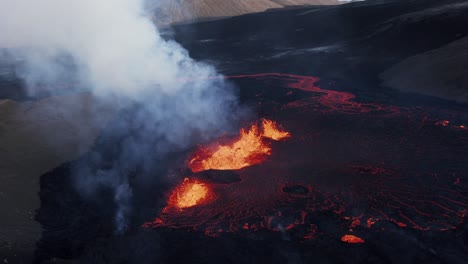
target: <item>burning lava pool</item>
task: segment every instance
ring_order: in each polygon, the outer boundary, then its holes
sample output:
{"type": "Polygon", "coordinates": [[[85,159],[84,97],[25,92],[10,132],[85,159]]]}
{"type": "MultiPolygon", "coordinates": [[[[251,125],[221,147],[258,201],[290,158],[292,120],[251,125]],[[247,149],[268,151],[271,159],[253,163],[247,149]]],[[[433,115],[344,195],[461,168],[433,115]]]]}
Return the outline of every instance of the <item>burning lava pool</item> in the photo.
{"type": "Polygon", "coordinates": [[[429,107],[411,106],[398,106],[372,102],[348,92],[324,89],[317,86],[318,78],[274,73],[253,75],[231,76],[241,87],[245,83],[259,88],[242,92],[246,98],[256,98],[248,102],[260,113],[264,113],[262,122],[240,131],[240,136],[225,143],[213,142],[194,151],[185,164],[191,172],[181,177],[189,177],[169,195],[168,206],[153,220],[143,225],[149,228],[201,230],[208,236],[219,236],[225,233],[245,234],[271,232],[280,234],[284,239],[304,241],[326,236],[348,243],[368,243],[371,232],[387,230],[389,225],[402,230],[445,232],[456,229],[464,223],[468,209],[468,132],[465,128],[466,115],[456,109],[437,111],[429,107]],[[222,183],[205,180],[199,175],[208,170],[222,178],[227,169],[240,176],[240,181],[222,183]],[[445,116],[457,117],[457,124],[440,121],[440,111],[445,116]],[[189,189],[194,192],[186,199],[184,192],[189,189]]]}

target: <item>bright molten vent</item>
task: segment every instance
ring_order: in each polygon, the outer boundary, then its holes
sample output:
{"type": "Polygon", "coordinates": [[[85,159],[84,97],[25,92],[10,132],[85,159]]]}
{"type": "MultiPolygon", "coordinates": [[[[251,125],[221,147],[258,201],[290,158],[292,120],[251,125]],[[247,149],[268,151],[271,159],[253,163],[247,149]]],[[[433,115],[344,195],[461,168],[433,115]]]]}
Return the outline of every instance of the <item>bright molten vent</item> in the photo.
{"type": "Polygon", "coordinates": [[[174,190],[169,198],[168,204],[168,208],[175,208],[182,209],[192,207],[207,202],[211,196],[209,187],[205,184],[198,181],[185,178],[181,185],[180,185],[174,190]]]}
{"type": "Polygon", "coordinates": [[[260,130],[257,124],[252,125],[249,130],[241,129],[239,138],[226,145],[222,145],[218,143],[211,147],[206,148],[202,147],[193,156],[188,163],[190,168],[193,172],[198,172],[211,169],[222,170],[236,170],[263,162],[271,153],[271,147],[264,140],[264,138],[269,138],[273,140],[281,140],[291,136],[289,133],[281,130],[273,120],[262,119],[262,129],[260,130]]]}
{"type": "Polygon", "coordinates": [[[273,121],[265,119],[262,120],[263,130],[263,137],[269,138],[275,140],[281,140],[290,137],[290,133],[285,131],[281,131],[277,126],[277,124],[273,121]]]}

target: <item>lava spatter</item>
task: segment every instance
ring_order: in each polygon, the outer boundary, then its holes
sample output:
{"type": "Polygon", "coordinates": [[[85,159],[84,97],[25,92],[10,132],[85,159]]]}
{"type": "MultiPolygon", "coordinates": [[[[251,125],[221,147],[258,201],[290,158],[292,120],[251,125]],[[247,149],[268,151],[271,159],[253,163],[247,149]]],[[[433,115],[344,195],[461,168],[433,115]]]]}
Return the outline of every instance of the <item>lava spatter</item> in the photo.
{"type": "Polygon", "coordinates": [[[263,132],[262,136],[274,140],[281,140],[290,137],[290,133],[285,131],[281,130],[275,122],[271,120],[266,119],[262,119],[263,131],[263,132]]]}
{"type": "Polygon", "coordinates": [[[189,161],[188,164],[193,172],[198,172],[211,169],[222,170],[235,170],[261,163],[270,155],[272,150],[270,145],[263,140],[263,138],[269,138],[273,140],[281,140],[291,136],[289,133],[280,129],[274,121],[262,119],[262,129],[256,124],[252,125],[249,130],[243,129],[240,130],[240,136],[229,144],[222,145],[214,142],[214,146],[202,147],[197,151],[189,161]]]}
{"type": "Polygon", "coordinates": [[[183,182],[173,190],[172,194],[170,195],[167,208],[176,208],[181,209],[188,208],[209,202],[212,197],[211,191],[207,185],[197,180],[193,180],[185,178],[183,182]]]}

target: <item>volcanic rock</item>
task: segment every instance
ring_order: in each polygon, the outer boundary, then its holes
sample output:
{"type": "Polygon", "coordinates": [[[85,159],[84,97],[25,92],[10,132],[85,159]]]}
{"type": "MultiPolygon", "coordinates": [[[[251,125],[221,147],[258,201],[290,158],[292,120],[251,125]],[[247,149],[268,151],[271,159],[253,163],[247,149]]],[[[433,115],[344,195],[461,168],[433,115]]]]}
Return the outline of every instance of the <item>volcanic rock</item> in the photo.
{"type": "Polygon", "coordinates": [[[298,185],[293,185],[295,186],[287,186],[282,188],[283,192],[291,194],[299,194],[304,195],[302,194],[307,194],[309,191],[306,187],[298,185]]]}
{"type": "Polygon", "coordinates": [[[216,183],[227,184],[241,181],[240,175],[235,172],[236,171],[230,170],[206,170],[208,171],[203,171],[196,174],[194,175],[198,178],[212,183],[216,183]]]}

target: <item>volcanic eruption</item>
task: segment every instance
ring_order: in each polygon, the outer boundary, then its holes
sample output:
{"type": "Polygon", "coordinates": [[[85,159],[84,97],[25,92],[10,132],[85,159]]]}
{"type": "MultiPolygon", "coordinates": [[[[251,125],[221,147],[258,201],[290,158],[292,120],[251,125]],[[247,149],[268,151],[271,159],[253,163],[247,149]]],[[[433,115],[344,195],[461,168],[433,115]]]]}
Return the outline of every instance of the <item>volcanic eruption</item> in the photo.
{"type": "MultiPolygon", "coordinates": [[[[403,124],[409,130],[426,129],[428,133],[423,142],[432,142],[432,131],[440,127],[436,121],[430,122],[429,114],[414,108],[408,108],[369,102],[357,102],[354,94],[320,88],[315,85],[319,78],[275,73],[227,77],[251,80],[253,86],[262,83],[272,89],[281,89],[286,96],[298,90],[307,92],[298,99],[292,96],[292,101],[283,101],[279,111],[283,113],[282,121],[288,120],[288,132],[271,119],[265,119],[241,130],[238,138],[224,138],[197,149],[186,162],[196,178],[198,173],[208,170],[215,171],[232,170],[241,176],[241,181],[229,183],[205,183],[217,198],[191,208],[190,212],[171,212],[164,210],[154,221],[146,223],[145,227],[202,229],[208,236],[217,236],[225,232],[243,233],[247,231],[260,232],[267,230],[305,241],[317,237],[317,227],[314,221],[324,213],[334,215],[337,228],[331,231],[336,239],[346,243],[359,244],[365,242],[366,229],[372,230],[389,222],[397,228],[410,228],[414,230],[452,230],[462,223],[466,213],[467,199],[458,190],[460,182],[456,175],[446,175],[443,181],[436,173],[430,173],[401,158],[401,142],[406,136],[397,128],[403,124]],[[345,136],[337,136],[330,120],[347,123],[348,128],[357,131],[352,140],[345,136]],[[431,182],[443,190],[443,194],[433,195],[431,182]],[[302,121],[306,118],[317,121],[304,126],[302,121]],[[385,120],[388,125],[380,129],[380,120],[385,120]],[[361,152],[363,146],[374,146],[365,152],[361,152]],[[402,177],[411,170],[413,177],[402,177]],[[357,155],[361,155],[364,161],[353,159],[357,155]],[[372,135],[367,134],[370,127],[374,130],[372,135]],[[278,84],[273,87],[271,80],[278,84]],[[363,121],[367,126],[360,126],[363,121]]],[[[405,145],[406,151],[419,154],[420,145],[405,145]]],[[[462,138],[462,132],[457,128],[451,132],[462,138]]],[[[437,155],[431,154],[423,158],[438,159],[437,155]]],[[[435,162],[431,168],[435,171],[441,170],[435,162]]],[[[173,205],[174,193],[167,204],[173,205]]],[[[266,109],[270,109],[268,105],[261,104],[266,109]]]]}
{"type": "MultiPolygon", "coordinates": [[[[212,66],[189,59],[188,52],[172,40],[162,39],[136,1],[90,1],[76,3],[71,11],[63,6],[39,23],[37,28],[25,28],[17,20],[14,32],[45,32],[41,40],[54,47],[32,54],[23,50],[15,55],[26,56],[20,72],[27,77],[30,90],[34,95],[34,84],[62,82],[67,78],[49,78],[47,65],[54,68],[71,59],[72,73],[84,91],[116,108],[117,113],[106,125],[92,147],[74,159],[42,175],[40,186],[41,207],[35,219],[43,225],[43,236],[38,244],[38,259],[75,258],[85,263],[189,263],[198,261],[209,263],[280,263],[349,262],[368,263],[457,262],[467,239],[468,198],[467,194],[468,118],[467,107],[378,87],[371,72],[411,53],[389,52],[383,44],[387,39],[368,34],[400,31],[404,23],[422,23],[413,29],[421,37],[428,32],[422,24],[431,23],[429,18],[390,21],[399,8],[393,0],[369,4],[357,10],[354,5],[340,9],[311,7],[307,9],[263,13],[258,15],[175,27],[174,38],[187,45],[191,55],[204,61],[215,61],[227,76],[220,76],[212,66]],[[257,21],[272,26],[273,30],[264,34],[253,27],[241,27],[257,21]],[[355,20],[359,34],[348,34],[354,27],[344,28],[342,21],[355,20]],[[73,32],[62,39],[53,39],[45,31],[73,32]],[[377,51],[368,64],[360,62],[370,47],[377,51]],[[374,24],[363,29],[363,24],[378,20],[391,27],[374,24]],[[340,15],[340,24],[328,18],[329,14],[340,15]],[[102,10],[117,5],[113,16],[102,10]],[[107,21],[95,29],[93,21],[107,21]],[[390,6],[392,16],[381,11],[390,6]],[[181,34],[191,39],[185,43],[181,34]]],[[[8,19],[21,16],[21,9],[14,9],[8,19]]],[[[400,2],[410,12],[415,3],[400,2]]],[[[35,45],[37,41],[26,41],[23,34],[21,43],[35,45]]],[[[457,25],[447,36],[464,29],[457,25]]],[[[403,36],[410,37],[415,32],[403,30],[403,36]]],[[[31,19],[27,9],[23,22],[31,19]]],[[[43,4],[31,4],[39,10],[43,4]]]]}

